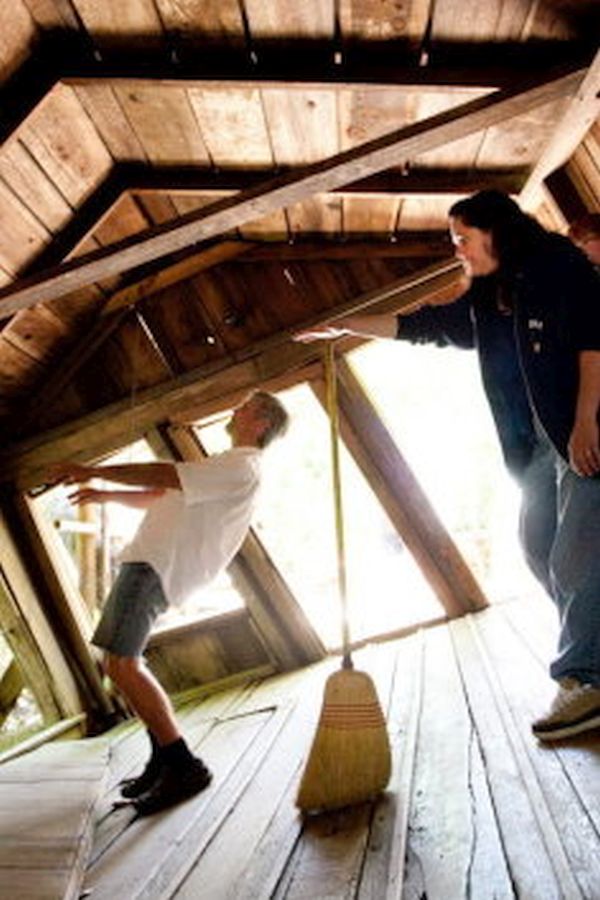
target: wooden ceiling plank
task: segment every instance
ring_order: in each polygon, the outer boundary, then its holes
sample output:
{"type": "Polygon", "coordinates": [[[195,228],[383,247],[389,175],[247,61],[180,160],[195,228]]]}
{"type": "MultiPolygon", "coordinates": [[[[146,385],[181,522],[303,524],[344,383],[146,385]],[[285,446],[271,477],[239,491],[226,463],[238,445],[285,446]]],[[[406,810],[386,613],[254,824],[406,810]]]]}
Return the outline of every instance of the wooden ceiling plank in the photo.
{"type": "Polygon", "coordinates": [[[203,91],[191,88],[188,93],[213,163],[220,167],[234,166],[239,162],[240,148],[243,148],[244,162],[249,169],[256,167],[266,168],[274,165],[274,161],[260,93],[259,89],[247,90],[230,87],[217,90],[203,91]]]}
{"type": "Polygon", "coordinates": [[[110,172],[112,160],[91,120],[85,113],[74,91],[59,85],[20,129],[19,138],[72,207],[77,207],[91,194],[110,172]]]}
{"type": "Polygon", "coordinates": [[[147,158],[153,164],[210,165],[210,159],[194,113],[191,107],[186,90],[181,87],[175,88],[167,88],[157,84],[146,84],[137,86],[121,85],[115,88],[115,93],[124,113],[134,129],[147,158]]]}
{"type": "MultiPolygon", "coordinates": [[[[291,342],[288,329],[208,365],[145,390],[137,391],[135,406],[129,398],[27,440],[5,447],[0,453],[0,480],[16,480],[21,488],[26,489],[42,483],[47,465],[65,458],[76,460],[90,459],[108,453],[139,437],[158,422],[237,390],[249,390],[286,373],[299,370],[321,356],[321,349],[317,344],[307,345],[291,342]]],[[[337,305],[326,312],[327,322],[357,311],[390,312],[455,293],[461,269],[456,261],[450,260],[398,280],[385,287],[337,305]]],[[[321,314],[297,323],[298,329],[313,327],[325,321],[325,315],[321,314]]]]}
{"type": "Polygon", "coordinates": [[[234,259],[252,250],[255,244],[236,241],[225,241],[207,248],[186,257],[156,272],[145,276],[119,290],[110,297],[102,311],[102,317],[106,316],[125,306],[130,306],[179,282],[188,279],[201,272],[212,267],[234,259]]]}
{"type": "Polygon", "coordinates": [[[46,301],[106,277],[140,265],[248,222],[319,192],[327,191],[395,165],[400,157],[413,157],[467,134],[478,132],[498,122],[557,99],[578,89],[583,73],[579,69],[564,75],[546,75],[534,85],[483,97],[423,122],[413,125],[310,166],[298,174],[281,176],[260,186],[186,217],[174,225],[161,226],[131,241],[95,253],[84,259],[61,266],[55,270],[0,291],[0,313],[5,316],[42,300],[46,301]]]}
{"type": "Polygon", "coordinates": [[[7,143],[0,150],[0,175],[20,199],[51,233],[56,233],[64,227],[73,214],[72,208],[37,162],[19,141],[15,140],[7,143]]]}
{"type": "Polygon", "coordinates": [[[555,125],[552,137],[529,176],[521,192],[519,199],[522,206],[527,209],[534,207],[539,195],[539,190],[547,176],[566,163],[600,115],[600,50],[598,50],[581,83],[569,104],[560,122],[555,125]]]}
{"type": "Polygon", "coordinates": [[[90,82],[84,86],[74,87],[77,97],[95,125],[113,159],[117,162],[146,162],[147,158],[143,147],[115,94],[113,87],[107,84],[90,82]]]}

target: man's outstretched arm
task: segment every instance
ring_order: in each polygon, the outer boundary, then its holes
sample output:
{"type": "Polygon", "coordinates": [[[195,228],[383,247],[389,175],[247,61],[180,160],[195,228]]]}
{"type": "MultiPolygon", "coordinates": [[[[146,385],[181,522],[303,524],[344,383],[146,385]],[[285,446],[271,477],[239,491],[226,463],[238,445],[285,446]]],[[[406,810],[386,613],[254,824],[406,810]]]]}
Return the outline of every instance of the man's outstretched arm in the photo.
{"type": "Polygon", "coordinates": [[[174,464],[161,462],[95,466],[69,462],[54,465],[48,472],[48,481],[52,483],[77,484],[97,478],[116,483],[138,487],[164,489],[181,489],[181,484],[174,464]]]}

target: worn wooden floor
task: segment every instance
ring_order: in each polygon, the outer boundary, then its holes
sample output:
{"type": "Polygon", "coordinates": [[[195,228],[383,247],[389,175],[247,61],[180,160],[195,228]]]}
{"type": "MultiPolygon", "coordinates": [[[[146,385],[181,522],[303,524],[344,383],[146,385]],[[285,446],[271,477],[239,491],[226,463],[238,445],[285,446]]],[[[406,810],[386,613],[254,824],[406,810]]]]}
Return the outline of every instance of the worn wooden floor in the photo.
{"type": "Polygon", "coordinates": [[[199,797],[148,820],[132,821],[129,809],[112,810],[119,779],[138,769],[147,752],[145,735],[137,728],[121,726],[110,734],[107,785],[96,809],[95,834],[81,891],[92,900],[152,900],[165,897],[180,900],[342,900],[451,900],[600,898],[600,733],[550,748],[539,745],[528,730],[531,718],[545,708],[555,690],[545,673],[556,635],[551,611],[538,603],[511,603],[356,654],[355,665],[370,672],[387,711],[395,768],[389,790],[378,802],[306,821],[299,817],[292,801],[321,704],[323,682],[332,663],[222,693],[183,707],[180,713],[188,739],[215,772],[214,784],[199,797]]]}

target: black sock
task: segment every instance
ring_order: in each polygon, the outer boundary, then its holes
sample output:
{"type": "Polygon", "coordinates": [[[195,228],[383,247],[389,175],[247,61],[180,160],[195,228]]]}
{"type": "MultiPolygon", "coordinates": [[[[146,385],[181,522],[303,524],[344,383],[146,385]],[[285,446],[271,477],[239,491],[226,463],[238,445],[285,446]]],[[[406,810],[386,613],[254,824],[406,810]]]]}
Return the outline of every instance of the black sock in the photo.
{"type": "Polygon", "coordinates": [[[158,760],[162,755],[162,749],[158,741],[153,733],[147,728],[147,733],[150,741],[151,747],[151,758],[158,760]]]}
{"type": "Polygon", "coordinates": [[[175,768],[188,765],[195,757],[191,752],[186,742],[182,737],[175,741],[161,748],[161,754],[163,762],[170,767],[175,768]]]}

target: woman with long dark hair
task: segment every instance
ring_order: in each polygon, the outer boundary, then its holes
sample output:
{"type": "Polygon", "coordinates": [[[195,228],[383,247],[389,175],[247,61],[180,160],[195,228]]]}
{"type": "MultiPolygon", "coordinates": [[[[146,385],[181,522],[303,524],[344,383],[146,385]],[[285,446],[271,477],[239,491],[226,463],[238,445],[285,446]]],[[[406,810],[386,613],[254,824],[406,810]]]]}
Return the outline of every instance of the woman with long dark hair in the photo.
{"type": "Polygon", "coordinates": [[[557,605],[561,623],[558,651],[549,671],[559,686],[550,711],[532,724],[535,735],[546,741],[567,737],[600,726],[600,438],[598,416],[600,405],[600,301],[597,274],[584,256],[568,239],[547,231],[504,193],[488,189],[454,204],[449,211],[450,235],[471,286],[453,304],[424,307],[408,315],[359,315],[336,321],[334,325],[296,336],[301,340],[355,334],[477,349],[484,385],[507,466],[522,488],[519,534],[527,562],[557,605]]]}

